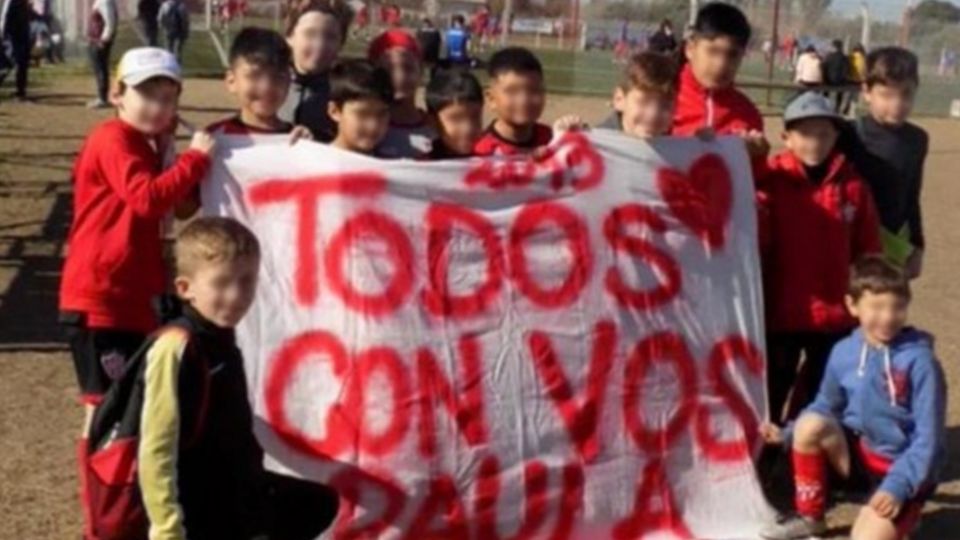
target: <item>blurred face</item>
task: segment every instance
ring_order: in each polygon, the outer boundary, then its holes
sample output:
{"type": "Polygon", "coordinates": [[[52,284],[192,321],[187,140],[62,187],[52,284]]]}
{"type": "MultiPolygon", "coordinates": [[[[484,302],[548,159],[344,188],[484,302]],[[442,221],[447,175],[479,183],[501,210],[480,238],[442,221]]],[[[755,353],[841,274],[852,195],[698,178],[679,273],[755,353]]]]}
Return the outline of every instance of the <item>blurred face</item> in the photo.
{"type": "Polygon", "coordinates": [[[515,126],[532,126],[540,119],[545,105],[545,92],[542,75],[534,73],[505,72],[491,80],[487,95],[487,99],[491,110],[500,120],[515,126]]]}
{"type": "Polygon", "coordinates": [[[672,120],[674,100],[673,96],[664,96],[658,93],[646,91],[637,88],[633,88],[626,92],[619,87],[614,92],[613,101],[615,110],[621,115],[621,125],[625,134],[639,138],[649,138],[666,134],[669,130],[672,120]]]}
{"type": "Polygon", "coordinates": [[[875,84],[871,87],[864,85],[863,95],[868,105],[869,112],[874,119],[883,124],[898,126],[903,124],[911,113],[917,89],[916,85],[911,83],[893,85],[875,84]]]}
{"type": "Polygon", "coordinates": [[[180,85],[175,81],[161,77],[156,77],[143,82],[135,87],[126,87],[122,93],[114,94],[113,99],[121,119],[139,131],[148,135],[157,135],[170,130],[175,127],[177,109],[180,92],[180,85]]]}
{"type": "Polygon", "coordinates": [[[482,103],[455,103],[440,110],[436,115],[437,127],[441,140],[446,148],[457,154],[464,155],[471,155],[475,144],[483,130],[482,120],[483,110],[482,103]]]}
{"type": "Polygon", "coordinates": [[[329,115],[337,124],[337,136],[334,142],[335,146],[353,151],[368,154],[372,153],[383,139],[389,127],[389,105],[377,99],[349,100],[340,107],[331,101],[328,109],[329,115]]]}
{"type": "Polygon", "coordinates": [[[386,51],[379,59],[379,65],[386,69],[390,74],[394,90],[394,98],[398,101],[412,101],[415,97],[421,80],[422,70],[420,59],[413,53],[406,49],[398,48],[393,48],[386,51]]]}
{"type": "Polygon", "coordinates": [[[293,53],[294,65],[298,72],[304,74],[310,74],[326,71],[336,59],[342,46],[342,36],[340,26],[335,17],[329,14],[318,12],[308,12],[300,17],[287,39],[293,53]]]}
{"type": "Polygon", "coordinates": [[[817,166],[823,164],[831,154],[838,138],[838,130],[833,121],[825,118],[812,118],[793,122],[784,134],[785,146],[806,166],[817,166]]]}
{"type": "Polygon", "coordinates": [[[712,90],[730,87],[734,84],[736,75],[744,56],[744,49],[730,37],[719,37],[712,39],[694,37],[686,42],[685,54],[695,77],[700,84],[706,88],[712,90]]]}
{"type": "Polygon", "coordinates": [[[285,100],[289,89],[290,81],[290,74],[288,69],[279,69],[252,64],[241,58],[234,62],[233,66],[227,71],[225,79],[228,91],[237,97],[243,109],[251,113],[258,118],[269,119],[274,118],[285,100]]]}
{"type": "Polygon", "coordinates": [[[860,321],[860,325],[865,337],[869,343],[876,345],[889,343],[894,339],[905,325],[908,311],[909,300],[893,293],[882,293],[876,294],[866,291],[859,299],[855,300],[850,296],[846,297],[847,306],[851,314],[860,321]]]}
{"type": "Polygon", "coordinates": [[[175,281],[178,295],[195,309],[205,318],[220,327],[229,328],[236,326],[250,308],[255,296],[259,264],[259,257],[247,257],[236,260],[216,262],[204,264],[189,276],[178,276],[175,281]]]}

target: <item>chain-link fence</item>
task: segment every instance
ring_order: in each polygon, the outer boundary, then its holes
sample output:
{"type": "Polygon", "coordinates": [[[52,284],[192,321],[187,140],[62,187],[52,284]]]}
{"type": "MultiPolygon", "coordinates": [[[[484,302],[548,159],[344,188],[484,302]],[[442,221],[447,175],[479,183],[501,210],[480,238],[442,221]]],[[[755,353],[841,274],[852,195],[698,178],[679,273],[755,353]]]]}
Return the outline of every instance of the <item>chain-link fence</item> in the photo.
{"type": "MultiPolygon", "coordinates": [[[[474,37],[474,53],[482,59],[503,42],[535,48],[543,61],[550,92],[609,96],[622,64],[631,52],[647,48],[665,20],[671,20],[675,39],[680,42],[697,0],[418,0],[352,1],[355,11],[366,10],[367,28],[352,32],[346,49],[350,53],[362,51],[367,41],[383,27],[378,14],[386,7],[396,6],[402,13],[399,23],[412,29],[425,17],[430,17],[442,30],[456,14],[464,15],[474,37]]],[[[955,14],[932,11],[920,1],[907,17],[900,16],[908,0],[846,0],[730,0],[742,8],[754,27],[753,38],[739,77],[740,84],[757,103],[771,111],[779,110],[794,93],[794,64],[799,52],[811,45],[826,56],[835,40],[842,41],[847,52],[860,43],[869,48],[906,42],[921,61],[921,86],[917,101],[917,113],[945,117],[960,94],[957,77],[960,52],[960,7],[955,14]]],[[[230,37],[243,25],[250,24],[279,29],[283,10],[281,0],[186,0],[192,15],[193,36],[187,43],[184,62],[189,74],[218,74],[222,69],[223,51],[229,47],[230,37]]],[[[35,0],[48,3],[46,9],[61,26],[66,43],[82,43],[85,25],[93,0],[35,0]]],[[[122,23],[118,52],[146,41],[143,25],[136,21],[144,6],[161,0],[118,0],[122,23]]]]}

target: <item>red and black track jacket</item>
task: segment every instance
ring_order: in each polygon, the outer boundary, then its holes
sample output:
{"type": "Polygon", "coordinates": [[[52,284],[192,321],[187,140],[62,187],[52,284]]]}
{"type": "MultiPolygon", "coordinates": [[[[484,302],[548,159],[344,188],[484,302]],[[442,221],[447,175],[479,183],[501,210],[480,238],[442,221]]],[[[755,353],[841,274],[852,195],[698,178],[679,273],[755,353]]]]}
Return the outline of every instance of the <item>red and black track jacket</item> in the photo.
{"type": "Polygon", "coordinates": [[[758,182],[759,222],[768,330],[776,332],[841,332],[855,325],[843,302],[848,288],[850,265],[863,254],[881,252],[879,220],[870,191],[843,154],[836,152],[829,158],[825,176],[818,184],[809,178],[803,164],[788,150],[770,159],[768,172],[758,182]]]}

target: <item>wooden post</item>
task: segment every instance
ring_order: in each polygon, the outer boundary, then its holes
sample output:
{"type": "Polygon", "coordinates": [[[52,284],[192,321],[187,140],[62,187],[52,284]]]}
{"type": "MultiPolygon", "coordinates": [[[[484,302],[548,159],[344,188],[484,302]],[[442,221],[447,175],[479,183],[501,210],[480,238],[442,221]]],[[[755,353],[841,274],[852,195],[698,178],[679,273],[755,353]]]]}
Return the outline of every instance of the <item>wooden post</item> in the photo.
{"type": "Polygon", "coordinates": [[[511,20],[513,13],[513,0],[505,0],[504,8],[500,20],[501,27],[500,40],[501,46],[506,46],[508,35],[510,31],[511,20]]]}
{"type": "Polygon", "coordinates": [[[767,80],[768,86],[766,96],[766,106],[772,106],[772,86],[777,55],[779,44],[779,33],[778,29],[779,23],[780,0],[774,0],[773,9],[773,17],[771,35],[771,53],[768,59],[767,80]]]}

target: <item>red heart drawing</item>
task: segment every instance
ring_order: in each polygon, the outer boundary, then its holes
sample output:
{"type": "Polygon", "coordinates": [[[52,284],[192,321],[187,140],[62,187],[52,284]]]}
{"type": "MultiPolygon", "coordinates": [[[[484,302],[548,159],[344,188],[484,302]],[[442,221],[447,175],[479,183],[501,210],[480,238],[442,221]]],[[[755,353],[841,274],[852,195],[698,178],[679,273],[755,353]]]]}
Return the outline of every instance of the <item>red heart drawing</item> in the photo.
{"type": "Polygon", "coordinates": [[[722,248],[725,242],[725,234],[732,207],[732,183],[730,173],[723,159],[718,154],[708,153],[700,157],[692,164],[688,173],[669,168],[662,168],[657,171],[657,185],[660,192],[674,216],[695,234],[701,238],[708,249],[722,248]]]}

